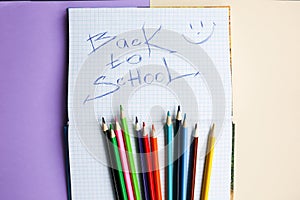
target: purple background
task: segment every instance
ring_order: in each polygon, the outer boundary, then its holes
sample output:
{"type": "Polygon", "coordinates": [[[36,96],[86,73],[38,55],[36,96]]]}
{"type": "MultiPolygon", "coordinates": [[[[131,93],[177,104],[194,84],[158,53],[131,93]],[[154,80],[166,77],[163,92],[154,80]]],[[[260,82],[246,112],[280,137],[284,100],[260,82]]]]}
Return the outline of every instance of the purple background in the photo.
{"type": "Polygon", "coordinates": [[[67,99],[68,35],[67,15],[66,8],[71,7],[94,7],[137,6],[149,6],[149,0],[122,0],[124,1],[78,2],[0,2],[0,9],[0,199],[7,200],[66,200],[67,196],[64,163],[63,127],[67,119],[66,112],[67,99]]]}

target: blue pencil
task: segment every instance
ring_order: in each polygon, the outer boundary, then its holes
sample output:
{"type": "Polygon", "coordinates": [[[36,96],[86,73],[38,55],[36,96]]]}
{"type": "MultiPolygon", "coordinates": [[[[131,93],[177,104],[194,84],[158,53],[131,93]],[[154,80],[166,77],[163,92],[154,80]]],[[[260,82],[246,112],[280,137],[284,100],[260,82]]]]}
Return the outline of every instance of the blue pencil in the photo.
{"type": "Polygon", "coordinates": [[[180,127],[182,123],[182,118],[181,113],[180,106],[178,106],[176,118],[174,129],[174,153],[173,176],[173,196],[175,200],[177,200],[179,196],[179,159],[180,155],[179,148],[180,150],[179,137],[179,133],[180,127]]]}
{"type": "Polygon", "coordinates": [[[167,158],[166,177],[166,188],[167,186],[166,199],[169,200],[173,200],[173,160],[173,151],[172,142],[173,130],[172,121],[169,110],[167,114],[166,129],[166,136],[167,154],[167,158]]]}
{"type": "Polygon", "coordinates": [[[150,195],[148,183],[149,183],[147,174],[147,170],[145,154],[145,149],[144,151],[142,136],[143,138],[142,132],[139,126],[137,117],[136,116],[135,129],[138,140],[138,144],[140,157],[140,162],[142,170],[142,174],[144,193],[145,200],[150,200],[150,195]]]}
{"type": "Polygon", "coordinates": [[[179,159],[179,200],[186,200],[187,184],[187,169],[188,165],[187,158],[187,144],[188,130],[186,120],[186,115],[185,113],[183,123],[180,130],[180,137],[179,135],[180,142],[179,140],[180,146],[180,151],[181,155],[179,159]]]}

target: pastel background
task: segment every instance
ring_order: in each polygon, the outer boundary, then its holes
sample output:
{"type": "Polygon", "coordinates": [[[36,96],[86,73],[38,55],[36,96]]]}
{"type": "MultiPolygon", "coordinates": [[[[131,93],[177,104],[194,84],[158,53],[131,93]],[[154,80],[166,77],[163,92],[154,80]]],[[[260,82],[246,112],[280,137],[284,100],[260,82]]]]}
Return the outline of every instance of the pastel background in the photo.
{"type": "Polygon", "coordinates": [[[234,1],[190,0],[183,1],[177,0],[170,0],[162,2],[158,0],[152,0],[151,5],[231,5],[232,41],[233,92],[234,120],[236,124],[235,161],[235,200],[300,200],[300,132],[298,128],[300,121],[300,1],[243,0],[234,1]]]}
{"type": "MultiPolygon", "coordinates": [[[[300,85],[299,81],[300,69],[300,1],[242,0],[235,1],[225,0],[152,0],[150,5],[183,5],[187,6],[210,5],[231,5],[233,88],[234,120],[236,124],[235,163],[235,199],[240,200],[300,200],[300,133],[298,126],[300,119],[300,85]]],[[[17,15],[2,4],[0,8],[0,24],[5,26],[1,27],[0,48],[1,57],[0,64],[0,189],[0,198],[5,200],[16,199],[56,199],[66,199],[66,193],[63,164],[62,137],[57,131],[62,129],[65,114],[63,110],[66,106],[64,96],[67,70],[53,71],[47,60],[58,56],[63,60],[65,49],[47,51],[42,62],[36,63],[33,55],[25,53],[31,50],[38,52],[40,47],[45,41],[41,40],[39,44],[31,44],[15,24],[37,23],[35,19],[28,17],[31,10],[24,10],[19,17],[9,20],[9,18],[17,15]],[[25,52],[21,58],[13,56],[19,52],[25,52]],[[40,91],[38,95],[27,95],[35,90],[40,91]],[[28,74],[35,78],[28,80],[23,77],[28,74]],[[48,73],[48,78],[41,77],[40,73],[48,73]],[[61,85],[50,86],[57,80],[61,85]],[[14,40],[5,40],[10,35],[14,40]],[[50,129],[53,134],[45,135],[50,129]],[[27,110],[28,115],[20,111],[27,110]],[[8,62],[13,66],[3,65],[8,62]],[[24,63],[21,59],[29,61],[24,63]],[[40,66],[37,71],[36,64],[40,66]],[[7,124],[8,119],[11,123],[7,124]]],[[[33,37],[45,34],[49,41],[58,35],[47,35],[47,24],[41,24],[41,29],[35,31],[33,37]]],[[[37,9],[33,11],[39,16],[48,15],[37,9]]],[[[65,18],[56,18],[50,23],[54,23],[65,18]]],[[[26,32],[28,27],[24,26],[22,30],[26,32]]],[[[59,41],[55,41],[53,45],[59,45],[59,41]]],[[[48,7],[54,10],[57,5],[48,7]]],[[[56,64],[64,68],[60,62],[56,64]]]]}

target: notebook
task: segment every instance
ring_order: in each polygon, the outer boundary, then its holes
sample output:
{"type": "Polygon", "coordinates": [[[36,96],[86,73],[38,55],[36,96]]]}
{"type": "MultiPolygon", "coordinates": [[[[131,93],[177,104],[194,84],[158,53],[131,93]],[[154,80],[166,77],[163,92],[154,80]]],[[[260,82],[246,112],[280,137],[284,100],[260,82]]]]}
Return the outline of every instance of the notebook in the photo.
{"type": "MultiPolygon", "coordinates": [[[[110,176],[108,158],[105,149],[105,138],[100,128],[99,120],[103,115],[109,123],[119,114],[119,105],[122,104],[126,114],[129,126],[133,152],[137,152],[134,138],[133,125],[135,116],[146,123],[148,131],[151,124],[155,124],[158,135],[161,184],[165,186],[165,148],[163,127],[165,122],[167,110],[171,112],[174,119],[177,105],[181,105],[182,111],[187,114],[188,126],[191,134],[193,125],[198,121],[200,133],[195,190],[195,198],[199,199],[200,195],[204,158],[206,154],[206,143],[210,125],[215,122],[216,144],[210,185],[209,200],[225,200],[230,199],[232,132],[232,99],[231,76],[230,43],[230,18],[229,7],[209,7],[205,8],[69,8],[69,77],[68,83],[69,149],[72,199],[114,199],[112,180],[110,176]]],[[[137,167],[138,154],[134,153],[135,162],[137,167]]],[[[165,187],[161,188],[164,197],[165,187]]]]}

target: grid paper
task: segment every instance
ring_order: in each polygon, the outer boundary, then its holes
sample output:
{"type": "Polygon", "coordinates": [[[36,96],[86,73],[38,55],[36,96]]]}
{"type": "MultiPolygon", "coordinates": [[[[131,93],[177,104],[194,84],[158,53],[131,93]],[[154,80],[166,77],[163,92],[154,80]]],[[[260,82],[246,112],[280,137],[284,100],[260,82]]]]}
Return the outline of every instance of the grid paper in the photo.
{"type": "MultiPolygon", "coordinates": [[[[169,109],[174,119],[177,105],[181,104],[183,112],[186,112],[190,131],[196,122],[199,122],[200,131],[195,193],[195,198],[199,200],[207,136],[211,123],[215,120],[223,123],[217,125],[217,136],[209,196],[211,200],[230,199],[231,139],[231,107],[232,103],[229,36],[229,8],[102,8],[96,9],[76,8],[69,10],[69,23],[70,53],[68,108],[70,124],[69,135],[70,165],[72,193],[72,199],[112,199],[114,195],[108,168],[107,156],[104,150],[104,138],[99,126],[98,119],[104,116],[108,122],[112,122],[115,116],[119,116],[119,105],[122,104],[126,112],[134,153],[136,149],[133,130],[133,123],[135,116],[146,122],[148,132],[152,123],[156,126],[158,135],[159,155],[162,189],[164,195],[164,172],[165,161],[164,152],[165,148],[163,127],[166,117],[166,113],[169,109]]],[[[138,155],[134,154],[136,168],[138,155]]]]}

